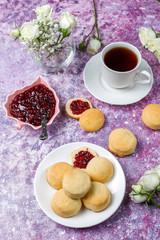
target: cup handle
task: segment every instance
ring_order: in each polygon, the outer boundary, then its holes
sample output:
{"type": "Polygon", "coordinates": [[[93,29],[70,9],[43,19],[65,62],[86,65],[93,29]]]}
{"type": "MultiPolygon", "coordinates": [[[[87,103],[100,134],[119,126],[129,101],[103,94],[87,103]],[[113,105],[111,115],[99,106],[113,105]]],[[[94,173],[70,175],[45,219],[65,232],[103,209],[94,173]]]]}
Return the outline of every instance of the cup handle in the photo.
{"type": "Polygon", "coordinates": [[[146,84],[151,82],[152,77],[150,73],[148,71],[144,70],[143,70],[139,72],[138,72],[135,77],[135,82],[138,83],[146,84]]]}

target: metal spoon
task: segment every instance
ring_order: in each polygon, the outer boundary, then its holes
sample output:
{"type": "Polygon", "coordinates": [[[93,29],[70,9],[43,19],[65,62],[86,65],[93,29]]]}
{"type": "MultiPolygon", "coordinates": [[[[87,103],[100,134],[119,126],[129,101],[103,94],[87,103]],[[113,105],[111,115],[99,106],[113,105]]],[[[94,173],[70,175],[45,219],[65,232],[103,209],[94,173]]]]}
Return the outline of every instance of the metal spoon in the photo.
{"type": "Polygon", "coordinates": [[[46,140],[48,138],[47,127],[47,120],[45,115],[44,114],[42,121],[41,120],[42,131],[41,135],[39,137],[40,140],[46,140]]]}

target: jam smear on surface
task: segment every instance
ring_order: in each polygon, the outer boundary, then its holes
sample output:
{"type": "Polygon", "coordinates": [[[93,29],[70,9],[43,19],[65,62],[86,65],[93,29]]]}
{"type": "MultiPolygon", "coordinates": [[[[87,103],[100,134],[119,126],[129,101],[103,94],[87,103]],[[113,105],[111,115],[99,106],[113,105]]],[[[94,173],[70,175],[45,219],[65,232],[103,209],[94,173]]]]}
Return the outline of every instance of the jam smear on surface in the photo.
{"type": "Polygon", "coordinates": [[[80,168],[86,168],[87,165],[90,160],[94,157],[96,156],[92,155],[89,151],[85,151],[83,150],[79,152],[75,155],[75,160],[73,164],[73,167],[80,168]]]}
{"type": "Polygon", "coordinates": [[[45,85],[41,84],[39,84],[17,95],[12,101],[10,107],[10,112],[12,116],[24,122],[29,123],[35,126],[37,126],[41,125],[41,122],[45,116],[48,122],[54,114],[55,110],[56,101],[54,95],[51,90],[48,89],[45,85]]]}
{"type": "Polygon", "coordinates": [[[70,108],[73,114],[78,115],[82,113],[86,110],[90,108],[90,107],[89,103],[81,100],[76,99],[78,100],[71,101],[73,102],[70,104],[70,108]]]}

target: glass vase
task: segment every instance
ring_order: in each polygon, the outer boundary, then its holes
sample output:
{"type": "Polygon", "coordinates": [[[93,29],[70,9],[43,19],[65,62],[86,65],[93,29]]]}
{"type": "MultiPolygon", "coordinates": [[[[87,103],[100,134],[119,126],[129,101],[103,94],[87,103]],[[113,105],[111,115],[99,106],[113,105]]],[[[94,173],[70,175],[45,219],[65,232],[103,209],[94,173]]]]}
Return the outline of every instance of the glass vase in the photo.
{"type": "Polygon", "coordinates": [[[76,49],[76,44],[74,39],[72,38],[71,40],[70,38],[65,40],[60,48],[56,49],[56,50],[49,58],[49,53],[44,55],[45,54],[41,54],[41,56],[39,57],[35,55],[34,54],[34,59],[42,68],[47,70],[49,72],[54,72],[62,70],[62,69],[67,67],[73,60],[75,55],[76,49]]]}

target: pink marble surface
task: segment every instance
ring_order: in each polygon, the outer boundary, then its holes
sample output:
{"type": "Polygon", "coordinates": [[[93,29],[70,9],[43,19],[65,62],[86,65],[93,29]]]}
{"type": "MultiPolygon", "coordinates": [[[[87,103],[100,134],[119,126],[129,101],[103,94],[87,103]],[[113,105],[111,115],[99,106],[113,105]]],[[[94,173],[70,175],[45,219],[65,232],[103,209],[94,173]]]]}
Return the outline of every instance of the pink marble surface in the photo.
{"type": "Polygon", "coordinates": [[[148,213],[145,205],[141,204],[134,204],[129,198],[130,189],[133,182],[137,182],[141,175],[147,170],[160,164],[160,132],[151,130],[143,125],[141,118],[142,109],[147,105],[151,103],[160,103],[160,66],[154,55],[148,51],[142,48],[138,36],[138,31],[141,26],[148,27],[152,26],[158,31],[160,31],[160,3],[155,0],[116,0],[112,1],[104,0],[97,0],[96,2],[98,17],[98,22],[101,36],[105,45],[115,41],[126,41],[135,45],[140,51],[144,59],[147,60],[151,67],[154,75],[154,82],[153,87],[149,94],[139,102],[131,105],[123,106],[115,106],[104,103],[98,100],[89,93],[84,85],[83,76],[83,70],[85,65],[91,56],[85,52],[77,52],[74,60],[68,68],[58,73],[50,74],[37,66],[29,55],[25,52],[21,52],[19,42],[13,42],[8,35],[13,28],[15,20],[19,25],[24,21],[30,20],[32,16],[32,11],[37,5],[42,4],[50,3],[54,10],[54,14],[58,16],[65,10],[69,11],[77,17],[78,24],[74,34],[78,44],[89,30],[90,30],[94,21],[92,1],[82,0],[52,0],[46,1],[28,0],[24,1],[20,0],[4,1],[0,0],[0,21],[1,25],[0,34],[0,83],[1,123],[0,127],[1,137],[0,154],[1,152],[0,171],[0,239],[5,240],[56,240],[60,239],[69,240],[82,240],[89,239],[93,240],[148,239],[160,239],[160,211],[153,206],[148,213]],[[108,137],[111,131],[119,127],[125,127],[133,131],[138,140],[136,151],[133,155],[123,158],[117,157],[125,173],[127,184],[125,197],[123,202],[116,213],[106,221],[96,226],[86,229],[75,229],[62,226],[49,219],[43,212],[38,205],[34,195],[33,184],[34,178],[38,165],[50,151],[64,144],[79,141],[85,141],[94,143],[107,149],[108,137]],[[36,79],[38,75],[42,75],[55,90],[60,100],[60,113],[52,125],[48,128],[49,136],[48,140],[44,141],[39,141],[40,130],[35,131],[29,127],[23,127],[19,132],[15,127],[15,121],[6,117],[3,105],[6,99],[6,96],[15,90],[29,84],[36,79]],[[86,97],[92,102],[94,107],[102,110],[105,116],[105,123],[102,129],[95,133],[88,133],[83,131],[79,126],[78,122],[68,117],[65,112],[65,104],[68,99],[74,97],[86,97]]]}

